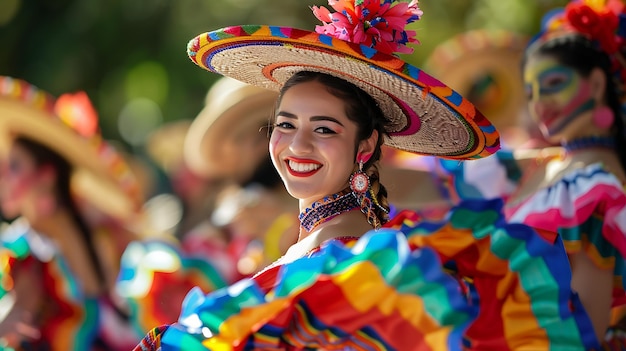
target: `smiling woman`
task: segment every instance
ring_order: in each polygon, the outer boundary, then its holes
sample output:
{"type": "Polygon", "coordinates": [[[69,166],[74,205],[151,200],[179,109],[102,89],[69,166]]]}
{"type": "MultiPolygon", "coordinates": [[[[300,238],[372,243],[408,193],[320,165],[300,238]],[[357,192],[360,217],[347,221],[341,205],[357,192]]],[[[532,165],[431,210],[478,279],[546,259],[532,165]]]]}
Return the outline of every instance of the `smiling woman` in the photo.
{"type": "Polygon", "coordinates": [[[256,26],[230,27],[200,35],[189,43],[189,57],[202,68],[279,92],[269,150],[273,162],[290,194],[299,201],[300,225],[298,240],[286,253],[255,276],[205,296],[195,289],[187,296],[178,323],[153,330],[135,350],[277,349],[290,350],[371,350],[586,349],[597,346],[587,327],[588,319],[569,287],[570,279],[566,255],[558,236],[541,235],[525,225],[510,225],[503,220],[500,200],[466,202],[450,211],[442,223],[428,223],[409,210],[392,217],[386,191],[378,171],[382,144],[407,151],[458,160],[475,159],[489,156],[499,148],[498,133],[472,104],[435,78],[397,58],[393,53],[410,51],[406,44],[415,42],[414,32],[404,30],[405,24],[416,21],[423,15],[416,2],[368,1],[329,1],[337,13],[314,7],[314,13],[324,23],[314,32],[284,27],[256,26]]]}

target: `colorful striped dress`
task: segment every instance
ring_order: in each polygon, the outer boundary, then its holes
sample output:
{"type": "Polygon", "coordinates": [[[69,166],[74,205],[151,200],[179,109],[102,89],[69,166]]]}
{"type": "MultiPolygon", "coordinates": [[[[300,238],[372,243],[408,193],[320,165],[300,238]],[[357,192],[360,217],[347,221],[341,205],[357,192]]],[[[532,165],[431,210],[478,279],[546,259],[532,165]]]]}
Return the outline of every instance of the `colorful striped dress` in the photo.
{"type": "MultiPolygon", "coordinates": [[[[507,221],[514,223],[523,223],[538,230],[558,233],[568,254],[583,252],[600,268],[612,271],[614,275],[612,324],[618,324],[626,304],[626,295],[623,278],[626,271],[626,185],[601,163],[594,163],[570,171],[555,182],[518,201],[508,200],[505,210],[507,221]]],[[[452,163],[445,160],[441,163],[448,173],[448,177],[445,182],[450,197],[454,200],[497,196],[510,197],[523,180],[522,173],[510,152],[500,150],[487,166],[483,160],[469,163],[452,163]],[[492,171],[487,174],[476,172],[487,167],[492,171]]],[[[557,161],[557,155],[535,161],[538,166],[549,168],[551,162],[557,161]]],[[[619,335],[626,349],[626,336],[613,328],[607,336],[617,342],[615,337],[619,335]]],[[[624,326],[616,327],[621,330],[626,330],[624,326]]]]}
{"type": "MultiPolygon", "coordinates": [[[[16,220],[9,228],[2,232],[2,240],[0,248],[0,299],[9,302],[15,276],[26,270],[36,271],[41,278],[41,292],[44,302],[34,319],[35,326],[40,334],[39,338],[26,340],[7,350],[24,351],[36,350],[57,351],[114,351],[131,349],[141,338],[141,334],[133,333],[129,327],[127,316],[116,307],[109,296],[85,296],[80,283],[71,272],[65,259],[60,255],[52,241],[30,229],[24,220],[16,220]]],[[[4,336],[0,336],[0,345],[4,344],[4,336]]]]}
{"type": "Polygon", "coordinates": [[[177,323],[154,329],[135,350],[470,350],[587,350],[598,346],[594,337],[581,331],[589,330],[590,322],[569,286],[571,277],[566,253],[558,236],[542,236],[528,226],[508,223],[503,219],[501,200],[465,202],[452,209],[443,222],[422,222],[414,212],[402,211],[384,228],[366,233],[363,237],[328,241],[306,256],[265,270],[252,279],[244,279],[231,286],[206,295],[195,289],[187,296],[177,323]]]}

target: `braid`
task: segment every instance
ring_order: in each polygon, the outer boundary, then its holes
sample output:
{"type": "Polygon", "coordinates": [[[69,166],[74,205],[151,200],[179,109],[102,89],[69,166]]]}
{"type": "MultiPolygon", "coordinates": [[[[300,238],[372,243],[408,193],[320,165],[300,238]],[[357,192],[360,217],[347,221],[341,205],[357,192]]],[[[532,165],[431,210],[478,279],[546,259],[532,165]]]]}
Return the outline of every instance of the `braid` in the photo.
{"type": "Polygon", "coordinates": [[[378,167],[378,162],[376,162],[366,171],[370,178],[371,186],[372,199],[374,203],[373,209],[376,216],[382,225],[389,221],[389,215],[390,207],[387,198],[388,194],[386,189],[380,181],[380,177],[378,167]]]}

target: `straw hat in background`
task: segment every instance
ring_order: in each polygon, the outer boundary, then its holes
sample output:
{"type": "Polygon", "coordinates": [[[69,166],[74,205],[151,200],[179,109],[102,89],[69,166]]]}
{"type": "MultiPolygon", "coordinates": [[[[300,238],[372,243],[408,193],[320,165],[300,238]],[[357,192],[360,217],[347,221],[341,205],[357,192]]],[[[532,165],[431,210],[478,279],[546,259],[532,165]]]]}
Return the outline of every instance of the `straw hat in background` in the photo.
{"type": "Polygon", "coordinates": [[[227,178],[237,182],[242,182],[249,178],[260,163],[267,157],[269,140],[267,127],[273,111],[273,107],[278,96],[276,92],[246,84],[231,78],[223,77],[212,86],[206,95],[205,106],[191,124],[184,143],[184,157],[190,170],[209,178],[227,178]]]}
{"type": "MultiPolygon", "coordinates": [[[[500,30],[488,30],[482,29],[465,32],[453,37],[437,46],[426,60],[424,68],[469,100],[487,117],[500,133],[506,134],[510,128],[522,129],[526,113],[526,99],[521,74],[521,62],[523,53],[529,38],[523,35],[512,32],[500,30]]],[[[502,135],[504,143],[514,144],[517,140],[510,140],[514,136],[502,135]]]]}
{"type": "Polygon", "coordinates": [[[47,146],[66,158],[74,167],[71,184],[74,195],[106,214],[122,221],[129,221],[139,214],[142,203],[142,197],[140,187],[128,165],[116,150],[102,138],[99,131],[97,115],[86,93],[65,94],[56,99],[25,81],[0,75],[0,155],[5,158],[10,149],[12,141],[16,136],[23,136],[47,146]]]}

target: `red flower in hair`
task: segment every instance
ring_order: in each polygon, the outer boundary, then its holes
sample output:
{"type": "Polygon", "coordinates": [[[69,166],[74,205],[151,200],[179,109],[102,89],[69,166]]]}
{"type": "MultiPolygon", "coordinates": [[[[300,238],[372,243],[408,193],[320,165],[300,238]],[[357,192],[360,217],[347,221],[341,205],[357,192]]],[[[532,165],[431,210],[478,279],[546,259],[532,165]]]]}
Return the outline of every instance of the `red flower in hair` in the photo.
{"type": "Polygon", "coordinates": [[[412,53],[414,50],[405,45],[409,43],[418,43],[415,31],[405,31],[406,25],[420,19],[423,13],[418,7],[418,0],[413,0],[409,3],[392,0],[329,0],[329,5],[337,12],[331,13],[327,8],[315,6],[311,7],[314,14],[324,25],[316,27],[316,33],[326,34],[345,41],[365,45],[387,54],[400,53],[412,53]]]}
{"type": "Polygon", "coordinates": [[[55,106],[55,112],[60,119],[67,125],[76,131],[81,135],[88,138],[95,136],[98,132],[98,119],[97,114],[89,98],[85,92],[79,92],[74,94],[65,94],[60,96],[57,100],[55,106]]]}
{"type": "Polygon", "coordinates": [[[619,41],[616,35],[617,30],[619,26],[619,14],[622,9],[611,2],[607,5],[597,9],[595,9],[583,1],[569,3],[566,8],[566,18],[570,25],[577,31],[589,37],[590,39],[598,42],[601,48],[609,54],[613,54],[619,50],[619,41]]]}

